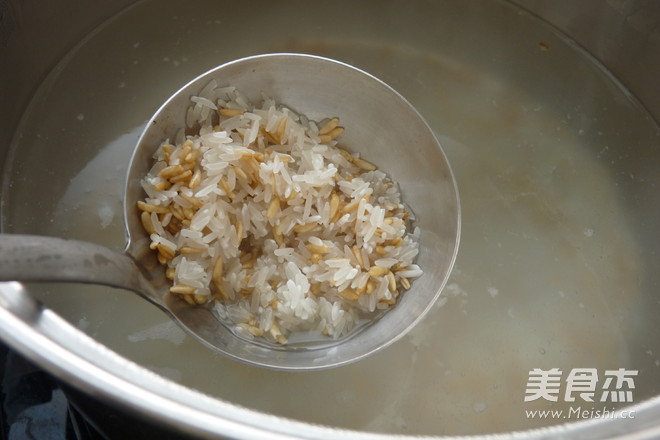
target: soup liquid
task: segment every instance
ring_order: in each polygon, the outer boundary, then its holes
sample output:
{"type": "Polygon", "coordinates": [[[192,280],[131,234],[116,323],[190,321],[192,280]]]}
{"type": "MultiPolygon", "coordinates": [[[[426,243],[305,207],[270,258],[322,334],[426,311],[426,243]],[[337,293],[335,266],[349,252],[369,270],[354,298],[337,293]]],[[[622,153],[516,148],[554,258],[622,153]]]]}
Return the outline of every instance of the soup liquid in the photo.
{"type": "Polygon", "coordinates": [[[567,421],[529,417],[526,410],[570,408],[565,400],[524,402],[530,369],[561,368],[565,377],[572,368],[637,369],[635,403],[657,393],[660,380],[660,349],[643,341],[640,330],[659,304],[648,304],[646,252],[637,232],[641,214],[633,208],[631,191],[644,186],[645,174],[633,172],[634,152],[657,144],[659,129],[624,88],[586,54],[538,20],[506,4],[492,1],[434,2],[338,2],[341,19],[328,17],[321,5],[307,2],[263,2],[258,8],[207,0],[190,0],[184,9],[176,0],[141,1],[98,28],[65,57],[36,93],[16,132],[3,187],[3,225],[6,231],[45,234],[88,240],[121,250],[125,244],[121,200],[129,156],[147,120],[167,97],[192,78],[228,60],[264,52],[304,52],[340,59],[374,74],[402,93],[425,117],[440,139],[457,177],[462,206],[462,238],[456,266],[439,302],[419,326],[394,346],[356,364],[323,372],[285,373],[246,366],[216,355],[188,337],[160,311],[131,293],[103,287],[75,285],[33,285],[30,292],[83,331],[129,359],[179,383],[242,406],[294,419],[352,429],[394,433],[448,435],[493,433],[544,426],[567,421]]]}

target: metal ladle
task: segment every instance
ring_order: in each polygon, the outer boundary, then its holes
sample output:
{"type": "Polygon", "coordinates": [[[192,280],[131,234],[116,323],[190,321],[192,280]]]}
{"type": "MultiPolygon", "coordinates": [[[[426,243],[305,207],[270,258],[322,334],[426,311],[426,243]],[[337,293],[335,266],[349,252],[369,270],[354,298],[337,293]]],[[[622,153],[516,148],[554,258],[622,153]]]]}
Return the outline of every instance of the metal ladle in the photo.
{"type": "Polygon", "coordinates": [[[207,347],[245,363],[283,370],[313,370],[343,365],[365,357],[399,339],[419,321],[437,298],[448,276],[456,254],[460,225],[460,217],[456,187],[449,165],[434,134],[420,115],[403,97],[378,79],[349,65],[325,58],[300,54],[269,54],[245,58],[222,65],[198,77],[176,92],[152,117],[138,142],[129,166],[124,195],[124,213],[127,235],[127,245],[123,254],[92,243],[50,237],[4,234],[0,236],[0,281],[76,282],[106,285],[131,290],[161,308],[185,330],[207,347]],[[315,344],[293,344],[278,346],[257,343],[239,337],[213,314],[210,306],[191,306],[172,295],[162,267],[149,247],[150,239],[142,227],[135,203],[145,197],[139,182],[152,166],[154,150],[166,139],[173,139],[184,123],[191,96],[196,94],[213,79],[220,85],[231,85],[246,93],[253,102],[259,101],[262,92],[312,119],[318,120],[328,115],[338,115],[347,129],[342,144],[371,158],[401,184],[405,200],[416,212],[421,230],[419,263],[427,273],[419,279],[392,310],[347,337],[315,344]]]}

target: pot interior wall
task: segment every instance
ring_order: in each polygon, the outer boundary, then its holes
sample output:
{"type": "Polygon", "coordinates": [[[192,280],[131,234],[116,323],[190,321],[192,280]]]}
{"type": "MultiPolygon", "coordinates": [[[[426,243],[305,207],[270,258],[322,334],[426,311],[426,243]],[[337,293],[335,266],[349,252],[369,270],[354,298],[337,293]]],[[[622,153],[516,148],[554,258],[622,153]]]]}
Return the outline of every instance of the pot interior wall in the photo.
{"type": "Polygon", "coordinates": [[[458,260],[442,299],[415,331],[392,347],[360,363],[339,369],[307,374],[280,373],[240,365],[208,352],[181,332],[156,309],[127,292],[96,287],[65,285],[30,285],[31,292],[79,328],[126,357],[172,380],[246,407],[301,420],[352,429],[409,434],[481,434],[539,427],[566,421],[526,417],[527,409],[570,409],[571,402],[523,401],[530,369],[572,368],[639,370],[633,399],[636,403],[660,393],[659,259],[656,226],[660,220],[657,199],[660,129],[642,106],[596,61],[553,28],[508,3],[472,0],[461,2],[336,2],[332,9],[306,2],[271,2],[255,7],[204,0],[192,0],[184,10],[175,0],[141,1],[99,28],[65,57],[37,91],[16,129],[3,176],[3,227],[6,232],[38,233],[89,240],[119,249],[124,245],[121,200],[124,175],[133,146],[147,119],[174,90],[201,72],[234,58],[264,52],[304,52],[332,57],[365,69],[396,88],[416,106],[438,135],[454,169],[462,198],[463,232],[458,260]]]}

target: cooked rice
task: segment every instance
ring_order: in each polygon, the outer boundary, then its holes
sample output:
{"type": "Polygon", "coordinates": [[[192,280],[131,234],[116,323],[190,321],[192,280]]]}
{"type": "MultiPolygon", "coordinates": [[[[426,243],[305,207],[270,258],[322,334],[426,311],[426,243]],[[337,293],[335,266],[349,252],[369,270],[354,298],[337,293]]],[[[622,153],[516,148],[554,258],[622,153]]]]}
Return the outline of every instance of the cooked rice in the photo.
{"type": "Polygon", "coordinates": [[[198,133],[163,143],[154,155],[155,163],[141,183],[148,197],[138,203],[144,224],[160,262],[167,266],[166,275],[174,282],[170,291],[191,304],[204,304],[212,300],[215,314],[238,334],[248,338],[261,337],[284,345],[293,332],[317,332],[335,338],[347,334],[363,317],[371,317],[395,304],[402,290],[410,289],[410,281],[423,273],[414,261],[418,251],[418,230],[410,231],[410,213],[401,202],[397,185],[371,163],[338,147],[336,138],[344,132],[336,117],[315,123],[266,97],[259,107],[253,106],[238,89],[220,87],[213,81],[192,99],[186,117],[187,131],[198,133]]]}

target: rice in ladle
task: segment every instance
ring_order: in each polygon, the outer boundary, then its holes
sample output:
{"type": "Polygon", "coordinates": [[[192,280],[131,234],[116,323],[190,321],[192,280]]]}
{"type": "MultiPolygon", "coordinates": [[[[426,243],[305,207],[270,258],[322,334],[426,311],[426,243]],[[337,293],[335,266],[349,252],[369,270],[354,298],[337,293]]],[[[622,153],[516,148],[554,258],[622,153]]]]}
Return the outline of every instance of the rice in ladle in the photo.
{"type": "Polygon", "coordinates": [[[148,197],[138,203],[145,230],[150,234],[151,243],[173,284],[170,290],[194,306],[212,301],[217,316],[245,338],[261,337],[284,345],[293,332],[321,333],[336,338],[348,333],[358,322],[394,305],[402,290],[408,290],[412,280],[423,273],[413,261],[418,252],[418,229],[410,233],[411,214],[402,203],[397,185],[371,163],[337,146],[337,139],[343,131],[336,117],[316,123],[265,97],[260,107],[253,106],[239,90],[218,87],[214,80],[197,96],[193,97],[187,115],[188,133],[194,126],[194,135],[180,136],[179,142],[164,142],[154,155],[155,164],[141,183],[148,197]]]}

